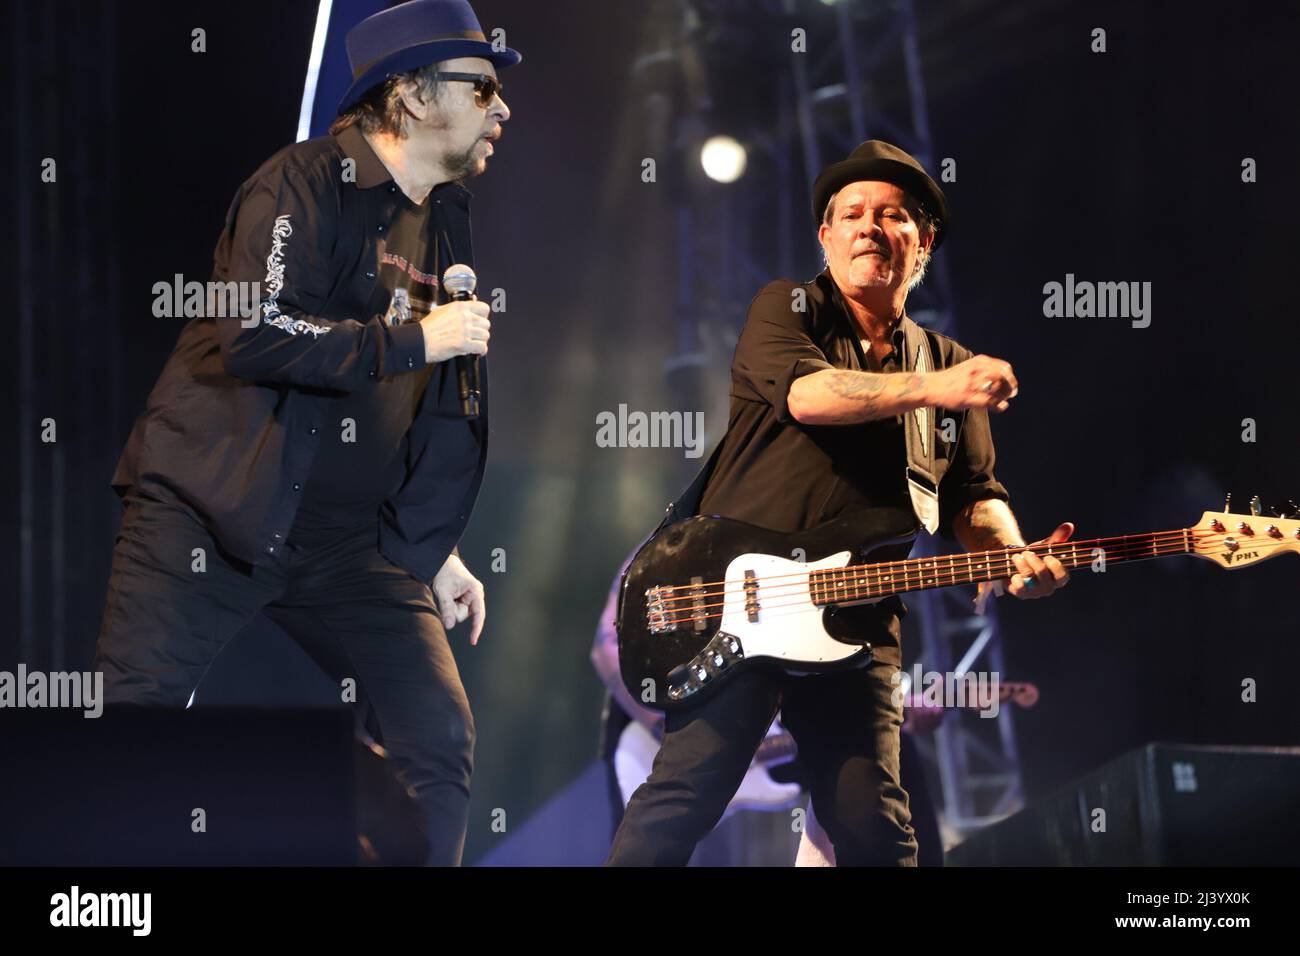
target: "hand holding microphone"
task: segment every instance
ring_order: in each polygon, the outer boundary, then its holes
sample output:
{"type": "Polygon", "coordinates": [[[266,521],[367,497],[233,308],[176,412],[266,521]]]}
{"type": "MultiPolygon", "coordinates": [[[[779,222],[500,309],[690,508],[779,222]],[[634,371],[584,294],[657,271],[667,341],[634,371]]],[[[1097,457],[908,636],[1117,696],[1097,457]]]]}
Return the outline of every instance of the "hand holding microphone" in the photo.
{"type": "Polygon", "coordinates": [[[490,335],[490,306],[486,303],[471,299],[454,301],[434,309],[420,319],[424,334],[426,362],[430,364],[444,361],[455,356],[487,354],[490,335]]]}
{"type": "Polygon", "coordinates": [[[456,264],[449,267],[443,275],[443,286],[453,301],[437,308],[421,319],[425,342],[426,362],[431,364],[455,357],[458,383],[463,412],[467,418],[478,418],[480,397],[478,357],[487,353],[490,336],[490,306],[474,299],[473,295],[477,280],[474,271],[466,265],[456,264]]]}

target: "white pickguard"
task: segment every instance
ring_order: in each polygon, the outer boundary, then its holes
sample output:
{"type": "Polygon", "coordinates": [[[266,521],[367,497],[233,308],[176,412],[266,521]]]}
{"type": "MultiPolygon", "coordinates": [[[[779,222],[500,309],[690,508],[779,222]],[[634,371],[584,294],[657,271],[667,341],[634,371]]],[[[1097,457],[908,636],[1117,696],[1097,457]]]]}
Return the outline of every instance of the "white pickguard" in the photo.
{"type": "MultiPolygon", "coordinates": [[[[614,767],[624,806],[629,801],[634,791],[648,779],[661,743],[641,724],[633,720],[622,732],[614,756],[614,767]]],[[[793,783],[779,783],[773,780],[765,767],[756,762],[751,764],[723,817],[739,810],[773,811],[789,809],[798,803],[802,787],[793,783]]],[[[767,736],[771,737],[785,732],[777,719],[770,727],[767,736]]]]}
{"type": "Polygon", "coordinates": [[[839,641],[828,635],[822,624],[823,607],[814,605],[809,585],[809,572],[847,566],[851,551],[842,551],[815,562],[802,563],[786,558],[764,554],[745,554],[734,559],[728,566],[721,629],[739,639],[746,659],[766,657],[794,664],[799,662],[832,663],[852,657],[862,651],[860,646],[839,641]],[[746,571],[752,571],[757,578],[758,620],[751,623],[745,605],[746,571]]]}

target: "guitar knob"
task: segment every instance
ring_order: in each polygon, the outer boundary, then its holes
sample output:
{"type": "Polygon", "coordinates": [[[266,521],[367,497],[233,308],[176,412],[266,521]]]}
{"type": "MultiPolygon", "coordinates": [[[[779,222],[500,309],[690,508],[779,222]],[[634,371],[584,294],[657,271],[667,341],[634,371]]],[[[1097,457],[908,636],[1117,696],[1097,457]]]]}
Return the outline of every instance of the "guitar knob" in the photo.
{"type": "Polygon", "coordinates": [[[1280,538],[1283,536],[1281,531],[1277,527],[1276,525],[1270,524],[1266,530],[1269,535],[1275,538],[1280,538]]]}
{"type": "Polygon", "coordinates": [[[1213,531],[1217,532],[1221,532],[1225,530],[1225,527],[1219,520],[1215,519],[1211,522],[1210,526],[1213,531]]]}
{"type": "Polygon", "coordinates": [[[1235,552],[1239,547],[1238,541],[1231,537],[1224,538],[1224,546],[1231,552],[1235,552]]]}
{"type": "Polygon", "coordinates": [[[669,686],[669,698],[675,700],[679,700],[693,693],[697,688],[689,683],[690,671],[687,664],[680,664],[667,674],[667,682],[669,686]]]}
{"type": "Polygon", "coordinates": [[[1253,534],[1253,532],[1248,524],[1243,521],[1238,523],[1237,528],[1240,531],[1246,534],[1253,534]]]}

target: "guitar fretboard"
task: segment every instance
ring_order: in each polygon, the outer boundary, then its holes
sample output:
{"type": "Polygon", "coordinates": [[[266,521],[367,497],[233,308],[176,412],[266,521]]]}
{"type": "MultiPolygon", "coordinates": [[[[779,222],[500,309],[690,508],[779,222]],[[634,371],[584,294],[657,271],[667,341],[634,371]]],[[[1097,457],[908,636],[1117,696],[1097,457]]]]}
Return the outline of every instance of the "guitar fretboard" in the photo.
{"type": "Polygon", "coordinates": [[[1042,557],[1054,556],[1068,569],[1088,566],[1101,559],[1108,565],[1192,552],[1191,531],[1184,529],[1023,547],[1018,548],[930,557],[813,571],[809,571],[809,585],[814,604],[821,606],[849,603],[898,593],[1003,579],[1018,573],[1012,556],[1029,550],[1042,557]]]}

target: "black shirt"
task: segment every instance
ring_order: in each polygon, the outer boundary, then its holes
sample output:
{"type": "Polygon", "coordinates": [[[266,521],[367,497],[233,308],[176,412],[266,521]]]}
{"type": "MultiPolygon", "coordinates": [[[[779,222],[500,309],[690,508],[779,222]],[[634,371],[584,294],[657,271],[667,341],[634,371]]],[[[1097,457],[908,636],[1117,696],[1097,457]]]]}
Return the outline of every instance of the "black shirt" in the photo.
{"type": "MultiPolygon", "coordinates": [[[[377,543],[381,552],[421,581],[432,580],[462,535],[482,481],[488,438],[487,362],[481,361],[481,417],[471,424],[461,413],[453,361],[425,365],[423,331],[415,320],[392,326],[387,320],[393,289],[379,275],[389,231],[408,202],[357,128],[294,144],[275,154],[238,189],[215,251],[213,281],[261,283],[258,322],[209,315],[190,321],[184,329],[129,437],[111,484],[124,497],[134,485],[190,504],[228,553],[251,564],[278,553],[289,535],[327,430],[338,435],[337,400],[422,371],[427,378],[405,437],[400,487],[393,491],[379,465],[367,462],[368,477],[389,488],[379,507],[377,543]]],[[[468,190],[452,182],[435,187],[425,202],[437,207],[451,258],[472,266],[468,190]]],[[[406,382],[413,406],[421,386],[406,382]]]]}
{"type": "MultiPolygon", "coordinates": [[[[901,416],[854,425],[803,425],[788,412],[788,393],[794,379],[824,369],[874,370],[859,333],[827,271],[809,283],[771,282],[754,297],[732,361],[730,424],[705,487],[698,512],[726,516],[782,532],[802,531],[856,510],[874,506],[912,508],[906,482],[907,457],[901,416]],[[796,290],[803,290],[803,311],[798,310],[796,290]]],[[[960,425],[955,443],[936,442],[937,454],[950,458],[939,488],[941,533],[950,538],[952,517],[970,502],[993,497],[1009,500],[1008,492],[993,475],[995,457],[986,410],[949,413],[939,410],[936,422],[949,415],[960,425]]],[[[940,369],[968,359],[970,352],[948,337],[929,332],[938,344],[940,369]]],[[[903,333],[900,326],[893,334],[893,350],[878,370],[899,372],[903,333]]]]}
{"type": "MultiPolygon", "coordinates": [[[[418,412],[430,372],[428,367],[380,378],[333,399],[325,414],[326,425],[289,537],[290,542],[311,544],[374,522],[384,499],[398,490],[407,473],[409,449],[407,433],[418,412]]],[[[370,305],[371,312],[384,311],[390,327],[417,320],[440,304],[440,275],[449,262],[440,252],[445,244],[438,203],[428,198],[418,206],[398,191],[398,209],[380,247],[378,278],[370,305]]]]}

